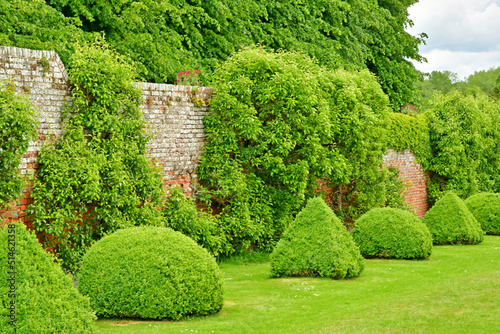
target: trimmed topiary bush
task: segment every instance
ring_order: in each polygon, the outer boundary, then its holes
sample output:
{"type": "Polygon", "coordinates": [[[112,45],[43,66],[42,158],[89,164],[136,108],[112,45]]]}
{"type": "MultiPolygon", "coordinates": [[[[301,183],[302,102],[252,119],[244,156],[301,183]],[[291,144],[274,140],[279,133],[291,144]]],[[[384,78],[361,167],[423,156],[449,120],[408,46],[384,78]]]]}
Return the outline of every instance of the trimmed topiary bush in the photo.
{"type": "Polygon", "coordinates": [[[157,319],[165,318],[178,319],[186,315],[205,315],[218,312],[223,306],[222,274],[213,257],[203,248],[186,236],[169,228],[157,227],[135,227],[118,231],[101,239],[92,246],[83,259],[79,277],[79,290],[90,297],[92,306],[99,316],[108,317],[135,317],[157,319]]]}
{"type": "Polygon", "coordinates": [[[357,222],[352,235],[354,240],[359,247],[362,255],[366,257],[383,257],[387,258],[418,259],[429,257],[432,250],[432,237],[426,225],[421,222],[415,214],[404,210],[385,207],[373,209],[362,216],[357,222]]]}
{"type": "Polygon", "coordinates": [[[65,274],[59,265],[54,262],[54,257],[42,248],[33,232],[27,231],[25,225],[21,223],[13,223],[0,229],[0,333],[5,334],[36,334],[65,333],[69,334],[78,333],[94,333],[93,323],[96,317],[90,306],[89,299],[81,295],[73,285],[70,275],[65,274]]]}
{"type": "Polygon", "coordinates": [[[486,234],[496,235],[500,235],[500,194],[496,193],[481,193],[469,197],[464,201],[470,211],[481,225],[486,234]]]}
{"type": "Polygon", "coordinates": [[[484,233],[480,225],[469,210],[465,204],[456,194],[449,192],[434,205],[424,216],[423,221],[428,227],[433,239],[433,244],[476,244],[482,242],[484,238],[484,233]]]}
{"type": "Polygon", "coordinates": [[[271,273],[272,277],[289,276],[313,276],[330,277],[336,279],[358,277],[364,268],[364,260],[360,253],[359,249],[346,229],[332,211],[320,197],[309,199],[305,207],[287,229],[271,255],[271,273]]]}

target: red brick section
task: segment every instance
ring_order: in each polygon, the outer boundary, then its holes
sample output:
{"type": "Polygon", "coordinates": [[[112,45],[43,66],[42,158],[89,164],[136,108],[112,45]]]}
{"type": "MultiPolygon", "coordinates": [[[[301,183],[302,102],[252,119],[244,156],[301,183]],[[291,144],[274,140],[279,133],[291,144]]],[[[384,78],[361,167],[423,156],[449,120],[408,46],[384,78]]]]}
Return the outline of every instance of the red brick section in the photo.
{"type": "Polygon", "coordinates": [[[12,202],[10,206],[6,208],[0,209],[0,222],[6,224],[16,221],[20,221],[26,224],[29,229],[32,229],[32,222],[27,219],[25,211],[27,207],[32,201],[30,198],[30,190],[26,190],[17,203],[12,202]]]}
{"type": "Polygon", "coordinates": [[[406,150],[402,152],[399,152],[389,148],[387,153],[384,157],[384,165],[389,166],[398,167],[400,174],[400,178],[406,182],[409,186],[405,195],[406,200],[413,208],[418,217],[423,217],[428,209],[426,185],[427,187],[427,177],[421,165],[417,161],[411,150],[406,150]]]}

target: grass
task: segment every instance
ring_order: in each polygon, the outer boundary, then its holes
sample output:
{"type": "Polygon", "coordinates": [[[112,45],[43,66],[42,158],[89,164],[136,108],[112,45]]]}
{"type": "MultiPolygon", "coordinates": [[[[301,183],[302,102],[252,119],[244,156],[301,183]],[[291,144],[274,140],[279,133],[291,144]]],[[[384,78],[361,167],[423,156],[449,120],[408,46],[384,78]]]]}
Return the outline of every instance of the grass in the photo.
{"type": "Polygon", "coordinates": [[[258,256],[251,261],[240,258],[224,260],[220,265],[225,277],[225,305],[219,314],[207,317],[186,319],[178,322],[160,321],[141,321],[129,319],[103,319],[96,322],[97,332],[102,334],[151,333],[363,333],[499,333],[500,326],[500,236],[486,236],[484,242],[478,245],[435,246],[430,259],[417,261],[367,259],[365,270],[358,279],[336,281],[328,279],[306,277],[270,279],[268,256],[258,256]]]}

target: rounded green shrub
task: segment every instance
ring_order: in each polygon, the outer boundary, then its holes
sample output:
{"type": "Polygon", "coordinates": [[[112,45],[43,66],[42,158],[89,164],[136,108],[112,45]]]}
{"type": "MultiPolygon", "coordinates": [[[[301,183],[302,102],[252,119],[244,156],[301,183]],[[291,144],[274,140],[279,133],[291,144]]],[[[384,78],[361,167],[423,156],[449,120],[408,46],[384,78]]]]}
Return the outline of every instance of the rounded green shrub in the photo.
{"type": "Polygon", "coordinates": [[[0,333],[7,334],[38,334],[61,333],[71,334],[76,333],[94,333],[93,323],[96,317],[90,306],[89,299],[82,296],[74,286],[70,275],[64,273],[60,266],[54,262],[54,257],[42,248],[33,232],[27,231],[25,225],[21,223],[13,223],[0,228],[0,333]]]}
{"type": "Polygon", "coordinates": [[[305,207],[286,230],[271,255],[271,273],[272,277],[289,276],[315,276],[328,277],[336,279],[358,277],[364,268],[364,260],[360,253],[359,249],[346,229],[332,211],[320,197],[309,199],[305,207]]]}
{"type": "Polygon", "coordinates": [[[403,259],[425,258],[430,256],[432,249],[432,237],[426,225],[421,222],[415,214],[404,210],[385,207],[371,210],[362,216],[356,223],[352,236],[357,245],[359,245],[361,254],[366,257],[402,258],[403,259]]]}
{"type": "Polygon", "coordinates": [[[438,201],[424,216],[423,221],[428,227],[433,239],[433,244],[474,244],[481,243],[484,238],[484,233],[480,225],[476,219],[468,209],[464,202],[454,193],[448,192],[445,196],[438,201]]]}
{"type": "Polygon", "coordinates": [[[496,235],[500,235],[500,194],[496,193],[481,193],[469,197],[464,201],[470,211],[481,225],[486,234],[496,235]]]}
{"type": "Polygon", "coordinates": [[[79,279],[79,288],[82,293],[90,297],[92,306],[99,316],[108,317],[133,317],[157,319],[165,318],[178,319],[186,315],[205,315],[218,312],[223,306],[222,274],[213,257],[203,248],[186,236],[169,228],[157,227],[134,227],[120,230],[103,238],[92,246],[83,258],[79,279]]]}

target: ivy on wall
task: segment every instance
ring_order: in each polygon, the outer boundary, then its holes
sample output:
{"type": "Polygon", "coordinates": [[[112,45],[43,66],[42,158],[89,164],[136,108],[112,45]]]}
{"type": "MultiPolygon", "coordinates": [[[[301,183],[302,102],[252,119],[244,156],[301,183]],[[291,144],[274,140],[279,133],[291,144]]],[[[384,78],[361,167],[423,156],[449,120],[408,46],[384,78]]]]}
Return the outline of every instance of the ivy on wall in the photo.
{"type": "Polygon", "coordinates": [[[24,178],[19,172],[19,166],[21,162],[22,155],[27,151],[29,145],[29,141],[37,139],[37,123],[35,111],[32,106],[28,98],[15,92],[15,84],[12,82],[5,82],[0,85],[0,209],[7,205],[7,203],[18,198],[24,184],[24,178]]]}
{"type": "Polygon", "coordinates": [[[74,86],[72,105],[69,110],[64,134],[54,142],[46,143],[40,153],[38,160],[40,166],[31,196],[34,201],[28,209],[34,220],[33,225],[40,234],[43,245],[54,251],[66,268],[75,270],[80,259],[92,242],[117,229],[137,225],[161,225],[163,220],[160,206],[164,192],[160,172],[146,156],[146,143],[151,139],[140,111],[141,91],[133,82],[135,78],[134,68],[119,55],[100,44],[79,46],[71,59],[70,80],[74,86]]]}
{"type": "Polygon", "coordinates": [[[388,134],[388,147],[392,148],[398,151],[403,151],[409,148],[426,171],[428,168],[429,170],[432,154],[430,143],[429,122],[426,114],[415,115],[399,113],[391,113],[387,124],[388,134]]]}

